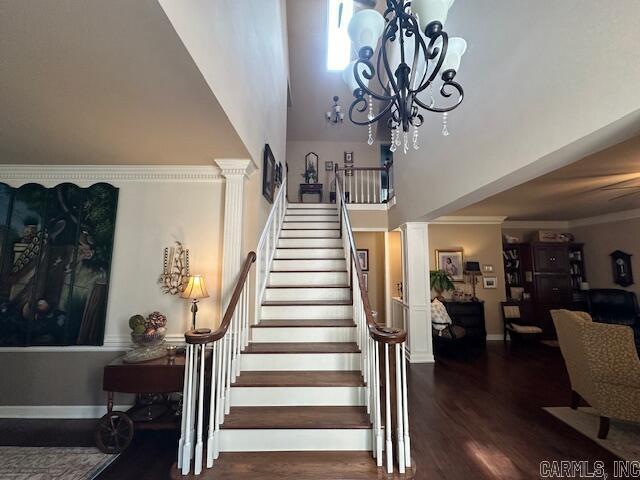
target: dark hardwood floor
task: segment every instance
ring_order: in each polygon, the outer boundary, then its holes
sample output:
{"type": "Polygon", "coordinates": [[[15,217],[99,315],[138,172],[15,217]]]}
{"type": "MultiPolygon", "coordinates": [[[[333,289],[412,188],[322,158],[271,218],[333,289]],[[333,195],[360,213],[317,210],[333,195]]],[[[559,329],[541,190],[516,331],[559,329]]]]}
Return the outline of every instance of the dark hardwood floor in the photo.
{"type": "MultiPolygon", "coordinates": [[[[501,343],[491,343],[486,351],[470,358],[443,358],[434,365],[411,365],[409,381],[412,451],[417,479],[539,479],[539,463],[543,460],[603,460],[609,469],[615,457],[590,440],[555,419],[540,408],[546,406],[570,405],[570,391],[568,378],[558,349],[542,345],[525,346],[518,348],[506,347],[501,343]]],[[[176,435],[169,432],[137,432],[133,445],[99,476],[99,480],[155,480],[169,478],[170,467],[175,461],[176,435]]],[[[0,420],[0,445],[90,445],[92,440],[91,428],[95,422],[82,420],[0,420]]],[[[217,475],[206,478],[269,479],[267,464],[280,465],[274,479],[294,478],[282,474],[282,454],[222,454],[217,475]]],[[[296,470],[296,478],[350,478],[346,476],[335,477],[329,470],[317,477],[303,475],[301,470],[296,470]]]]}

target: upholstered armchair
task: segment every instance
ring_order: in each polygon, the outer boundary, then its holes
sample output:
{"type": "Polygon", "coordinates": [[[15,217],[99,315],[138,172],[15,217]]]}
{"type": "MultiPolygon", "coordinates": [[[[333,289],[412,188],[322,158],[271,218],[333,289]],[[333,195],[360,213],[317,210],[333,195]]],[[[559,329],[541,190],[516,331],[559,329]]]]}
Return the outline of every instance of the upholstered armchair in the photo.
{"type": "Polygon", "coordinates": [[[551,314],[555,325],[562,354],[564,358],[571,382],[572,394],[571,407],[576,410],[580,396],[600,414],[600,427],[597,438],[605,439],[608,433],[610,417],[628,421],[640,421],[640,361],[636,351],[633,332],[629,326],[594,323],[588,313],[565,310],[552,310],[551,314]]]}

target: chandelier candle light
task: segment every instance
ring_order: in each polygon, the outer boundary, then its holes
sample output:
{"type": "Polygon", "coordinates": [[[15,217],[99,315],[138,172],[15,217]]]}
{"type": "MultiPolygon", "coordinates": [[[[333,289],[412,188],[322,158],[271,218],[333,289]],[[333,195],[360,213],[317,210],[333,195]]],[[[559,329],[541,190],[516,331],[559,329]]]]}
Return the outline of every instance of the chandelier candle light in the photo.
{"type": "Polygon", "coordinates": [[[343,122],[345,115],[342,111],[342,107],[338,104],[339,98],[338,96],[334,96],[333,99],[334,104],[333,105],[331,111],[326,112],[326,118],[327,122],[335,125],[343,122]]]}
{"type": "Polygon", "coordinates": [[[443,135],[448,135],[446,114],[462,103],[464,95],[463,89],[455,80],[463,56],[468,46],[463,38],[449,38],[444,28],[448,12],[455,0],[386,0],[386,9],[383,15],[372,9],[364,9],[354,14],[348,26],[348,34],[359,57],[343,71],[343,79],[354,95],[354,100],[349,109],[349,119],[355,124],[369,127],[369,144],[372,144],[371,125],[384,118],[391,130],[391,151],[404,143],[404,153],[409,149],[409,132],[414,149],[418,149],[418,128],[424,123],[423,110],[443,114],[443,135]],[[446,104],[437,106],[434,97],[434,91],[438,92],[446,104]],[[371,107],[373,99],[379,102],[380,110],[374,115],[371,107]],[[369,83],[375,78],[381,88],[370,88],[369,83]],[[381,36],[380,44],[374,66],[374,51],[381,36]]]}

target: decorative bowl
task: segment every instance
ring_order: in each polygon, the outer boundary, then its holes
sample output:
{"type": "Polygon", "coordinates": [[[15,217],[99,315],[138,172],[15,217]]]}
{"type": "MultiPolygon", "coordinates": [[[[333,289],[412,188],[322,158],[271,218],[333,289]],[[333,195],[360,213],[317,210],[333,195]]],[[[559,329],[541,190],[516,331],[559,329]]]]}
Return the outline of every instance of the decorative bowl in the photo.
{"type": "Polygon", "coordinates": [[[150,347],[155,346],[161,343],[164,339],[166,335],[166,329],[162,328],[149,333],[137,333],[131,332],[131,338],[134,344],[140,347],[150,347]]]}

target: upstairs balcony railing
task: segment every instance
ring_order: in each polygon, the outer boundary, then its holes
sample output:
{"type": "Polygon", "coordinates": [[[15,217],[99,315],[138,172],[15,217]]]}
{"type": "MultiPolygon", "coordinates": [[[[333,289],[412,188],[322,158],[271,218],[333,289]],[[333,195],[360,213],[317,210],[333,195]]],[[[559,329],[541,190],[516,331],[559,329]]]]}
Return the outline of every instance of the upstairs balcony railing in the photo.
{"type": "Polygon", "coordinates": [[[340,182],[340,190],[343,194],[347,204],[387,204],[395,195],[393,187],[393,166],[373,167],[343,167],[335,166],[336,182],[340,182]]]}

